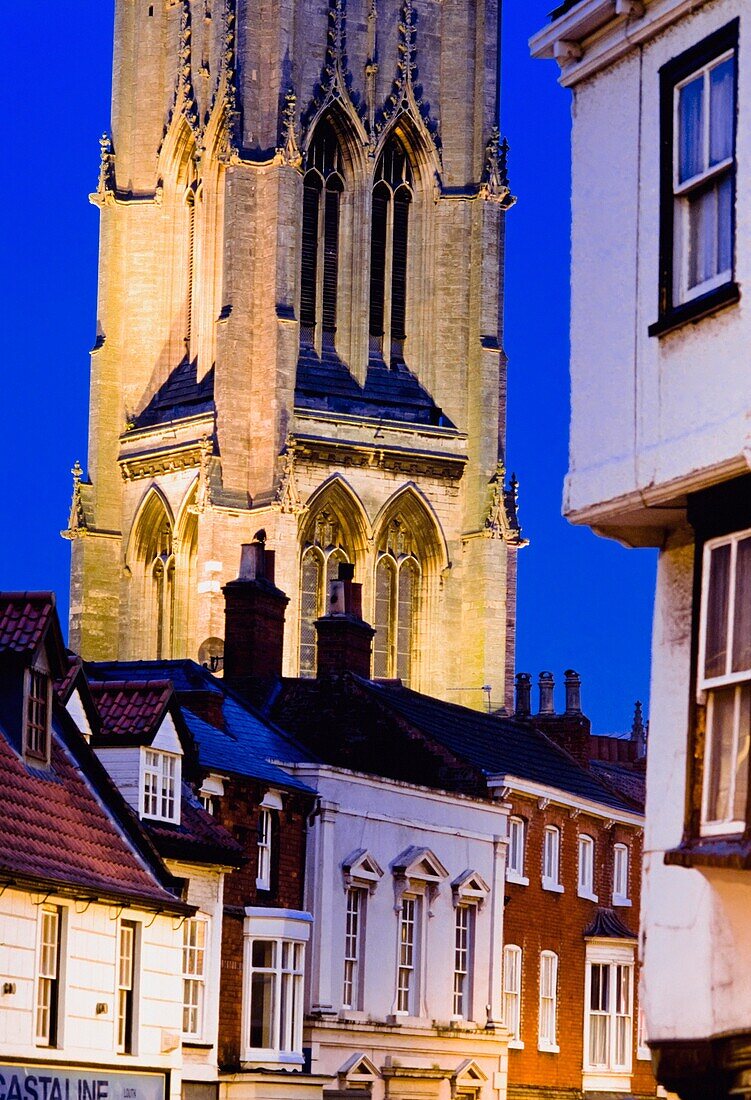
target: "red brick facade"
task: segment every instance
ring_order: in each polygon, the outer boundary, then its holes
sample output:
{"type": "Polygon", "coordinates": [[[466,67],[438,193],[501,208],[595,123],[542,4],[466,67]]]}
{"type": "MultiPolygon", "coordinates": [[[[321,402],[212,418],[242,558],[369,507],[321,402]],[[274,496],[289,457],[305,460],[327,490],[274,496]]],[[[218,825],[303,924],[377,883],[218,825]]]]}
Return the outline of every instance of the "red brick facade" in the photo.
{"type": "Polygon", "coordinates": [[[226,794],[217,801],[216,818],[241,843],[248,858],[247,865],[227,876],[225,883],[219,1025],[219,1064],[226,1071],[240,1066],[243,983],[243,927],[245,906],[255,906],[301,910],[303,906],[305,844],[305,818],[312,805],[312,798],[300,793],[282,792],[283,810],[273,812],[271,878],[271,890],[257,890],[256,883],[258,864],[258,826],[261,802],[270,785],[248,779],[234,778],[226,784],[226,794]]]}
{"type": "MultiPolygon", "coordinates": [[[[538,802],[511,794],[512,815],[525,821],[524,875],[529,885],[507,882],[504,943],[522,948],[520,1037],[524,1048],[509,1050],[509,1100],[526,1100],[533,1095],[551,1100],[581,1096],[584,1057],[585,968],[586,946],[584,934],[599,908],[613,906],[613,845],[622,842],[629,848],[628,896],[632,906],[615,907],[619,919],[635,933],[639,930],[641,831],[619,823],[608,828],[606,821],[551,804],[541,809],[538,802]],[[538,1050],[540,953],[547,950],[558,954],[556,1053],[538,1050]],[[564,892],[554,892],[542,887],[543,837],[546,824],[560,829],[560,881],[564,892]],[[586,900],[578,895],[578,835],[586,834],[594,840],[594,891],[599,901],[586,900]]],[[[654,1096],[656,1087],[649,1060],[637,1057],[638,994],[635,988],[631,1089],[631,1096],[654,1096]]]]}

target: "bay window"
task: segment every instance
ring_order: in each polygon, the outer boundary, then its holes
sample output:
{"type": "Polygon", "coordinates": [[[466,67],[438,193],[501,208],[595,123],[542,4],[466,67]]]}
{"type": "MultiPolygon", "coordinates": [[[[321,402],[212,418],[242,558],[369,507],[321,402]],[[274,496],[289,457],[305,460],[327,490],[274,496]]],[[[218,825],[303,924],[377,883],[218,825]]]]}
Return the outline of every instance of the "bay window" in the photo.
{"type": "Polygon", "coordinates": [[[260,909],[246,908],[244,936],[243,1030],[242,1061],[254,1062],[302,1064],[303,987],[304,977],[305,945],[309,937],[311,915],[282,909],[260,909]]]}
{"type": "Polygon", "coordinates": [[[737,56],[738,23],[736,19],[661,68],[661,149],[660,283],[659,319],[649,330],[655,336],[687,320],[692,320],[739,298],[734,278],[736,165],[735,158],[737,56]]]}
{"type": "Polygon", "coordinates": [[[697,685],[699,701],[706,703],[706,733],[701,800],[701,833],[705,835],[734,834],[746,830],[749,754],[751,730],[751,531],[746,531],[710,541],[704,546],[698,680],[697,685]]]}
{"type": "Polygon", "coordinates": [[[618,1078],[630,1073],[632,1068],[632,1051],[634,1035],[633,1000],[634,966],[633,947],[604,945],[598,946],[589,945],[587,951],[585,1003],[585,1033],[584,1038],[585,1074],[594,1074],[598,1081],[588,1081],[590,1087],[600,1087],[604,1084],[615,1084],[618,1078]]]}

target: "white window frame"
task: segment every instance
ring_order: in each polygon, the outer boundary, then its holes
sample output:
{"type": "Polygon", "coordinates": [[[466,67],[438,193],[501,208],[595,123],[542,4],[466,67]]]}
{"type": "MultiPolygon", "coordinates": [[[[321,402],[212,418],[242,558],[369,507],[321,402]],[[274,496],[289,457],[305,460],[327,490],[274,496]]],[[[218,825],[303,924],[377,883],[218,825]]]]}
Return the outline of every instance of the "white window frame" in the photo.
{"type": "Polygon", "coordinates": [[[584,1090],[619,1089],[624,1085],[628,1086],[633,1067],[635,983],[634,947],[630,944],[619,944],[611,942],[589,943],[586,950],[584,1018],[584,1069],[583,1086],[584,1090]],[[594,1015],[607,1020],[606,1031],[607,1061],[601,1064],[595,1064],[590,1061],[591,1020],[594,1015]],[[609,969],[608,988],[608,1004],[605,1010],[594,1012],[591,1007],[591,993],[592,973],[594,965],[609,969]],[[628,981],[629,1012],[625,1014],[617,1012],[616,995],[616,968],[624,968],[628,981]],[[626,1060],[619,1064],[615,1055],[619,1019],[629,1020],[627,1027],[626,1060]]]}
{"type": "Polygon", "coordinates": [[[181,757],[174,753],[170,753],[146,746],[143,750],[140,797],[141,801],[141,816],[148,819],[179,823],[180,817],[181,757]]]}
{"type": "Polygon", "coordinates": [[[631,907],[628,888],[630,867],[630,853],[629,846],[621,841],[613,845],[613,885],[612,902],[614,906],[631,907]]]}
{"type": "Polygon", "coordinates": [[[277,908],[245,908],[244,934],[241,1062],[249,1063],[302,1065],[304,1060],[302,1051],[303,1033],[303,994],[306,946],[310,938],[312,915],[306,912],[277,908]],[[252,974],[259,971],[273,975],[273,1014],[271,1029],[274,1045],[267,1048],[250,1047],[252,984],[252,974]],[[257,941],[272,941],[276,944],[274,965],[267,970],[253,966],[253,944],[257,941]],[[300,967],[284,968],[283,963],[283,945],[291,945],[292,954],[299,947],[300,967]],[[282,980],[287,982],[288,1005],[292,1006],[287,1021],[281,1021],[280,994],[282,980]],[[288,1043],[282,1048],[282,1029],[286,1032],[288,1043]]]}
{"type": "Polygon", "coordinates": [[[452,1020],[469,1020],[473,1018],[472,1005],[472,996],[476,906],[465,902],[455,906],[454,942],[454,957],[452,1003],[452,1020]]]}
{"type": "Polygon", "coordinates": [[[597,902],[599,897],[594,893],[595,839],[590,834],[580,833],[578,837],[577,892],[578,896],[590,901],[597,902]]]}
{"type": "Polygon", "coordinates": [[[396,982],[395,1015],[416,1017],[420,1015],[419,1011],[421,988],[422,938],[423,914],[423,895],[416,893],[404,893],[401,898],[397,926],[397,975],[396,982]]]}
{"type": "Polygon", "coordinates": [[[259,811],[257,839],[257,869],[256,886],[258,890],[268,891],[271,887],[272,834],[273,819],[271,810],[262,806],[259,811]]]}
{"type": "Polygon", "coordinates": [[[361,885],[353,884],[346,888],[344,950],[344,960],[342,992],[342,1008],[359,1012],[363,1007],[364,992],[365,936],[369,890],[361,885]]]}
{"type": "Polygon", "coordinates": [[[67,910],[62,905],[45,903],[39,908],[35,973],[34,1022],[34,1041],[36,1046],[52,1049],[62,1048],[64,1041],[64,1002],[67,925],[67,910]]]}
{"type": "Polygon", "coordinates": [[[138,1053],[139,997],[140,939],[141,924],[131,919],[121,919],[118,930],[115,1011],[115,1048],[118,1053],[133,1055],[138,1053]],[[123,953],[124,933],[127,928],[131,940],[128,954],[123,953]],[[130,1026],[128,1030],[128,1014],[127,1009],[128,993],[130,997],[130,1026]]]}
{"type": "Polygon", "coordinates": [[[201,1040],[205,1035],[206,1017],[207,965],[210,939],[210,925],[209,918],[201,913],[186,919],[183,926],[182,962],[183,996],[182,1034],[186,1037],[201,1040]],[[190,1014],[194,1014],[195,1023],[194,1027],[190,1026],[190,1014]],[[190,942],[192,932],[196,934],[194,938],[195,942],[190,942]]]}
{"type": "Polygon", "coordinates": [[[673,90],[673,171],[672,175],[674,231],[673,252],[673,293],[676,306],[688,302],[732,280],[735,245],[735,226],[732,231],[730,268],[688,288],[688,201],[693,194],[724,175],[729,175],[734,192],[735,160],[735,124],[733,123],[732,154],[716,165],[709,166],[709,141],[711,113],[707,107],[709,103],[709,75],[712,70],[730,58],[734,58],[737,78],[737,49],[729,48],[698,67],[675,84],[673,90]],[[679,181],[680,163],[680,94],[682,89],[699,78],[703,80],[702,96],[705,104],[703,126],[703,163],[708,166],[685,181],[679,181]]]}
{"type": "Polygon", "coordinates": [[[698,670],[697,681],[697,702],[707,707],[705,749],[703,771],[700,832],[704,835],[728,835],[743,832],[746,827],[745,819],[708,820],[709,786],[713,749],[712,731],[714,690],[735,685],[736,691],[734,711],[733,752],[730,770],[731,792],[728,802],[732,806],[735,801],[735,779],[740,733],[740,689],[751,682],[751,668],[736,672],[731,671],[733,641],[736,570],[738,545],[751,535],[751,528],[706,541],[703,551],[698,670]],[[730,567],[728,581],[728,616],[725,672],[721,675],[706,677],[705,672],[707,620],[712,552],[726,545],[730,546],[730,567]]]}
{"type": "Polygon", "coordinates": [[[52,679],[47,668],[33,665],[26,670],[24,681],[23,744],[24,755],[28,757],[31,764],[49,765],[51,750],[52,679]],[[31,731],[41,731],[42,747],[31,746],[31,731]],[[42,689],[38,692],[34,689],[38,687],[42,689]]]}
{"type": "Polygon", "coordinates": [[[557,999],[558,977],[558,955],[551,951],[545,950],[540,953],[539,990],[538,1023],[538,1050],[551,1053],[558,1053],[560,1048],[557,1042],[557,999]]]}
{"type": "Polygon", "coordinates": [[[525,886],[529,885],[529,879],[524,874],[524,869],[526,850],[526,822],[520,816],[511,816],[508,822],[508,849],[506,873],[506,881],[525,886]]]}
{"type": "Polygon", "coordinates": [[[512,1049],[524,1049],[524,1043],[521,1038],[522,984],[522,971],[523,955],[522,948],[514,944],[506,944],[503,951],[502,990],[502,1016],[505,1024],[511,1035],[508,1046],[512,1049]]]}
{"type": "Polygon", "coordinates": [[[560,881],[561,867],[561,830],[558,826],[546,825],[543,833],[542,864],[542,889],[563,894],[564,888],[560,881]]]}

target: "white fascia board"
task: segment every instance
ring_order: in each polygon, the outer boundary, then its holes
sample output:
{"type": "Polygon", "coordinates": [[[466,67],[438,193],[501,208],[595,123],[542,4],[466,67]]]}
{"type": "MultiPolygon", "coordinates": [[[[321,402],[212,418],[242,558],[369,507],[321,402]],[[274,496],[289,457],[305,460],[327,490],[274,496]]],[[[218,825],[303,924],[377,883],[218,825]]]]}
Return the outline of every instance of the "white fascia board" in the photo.
{"type": "Polygon", "coordinates": [[[285,763],[283,767],[313,786],[316,779],[330,779],[345,782],[349,787],[356,786],[385,789],[392,791],[409,791],[416,797],[420,797],[430,801],[463,805],[471,804],[492,812],[498,809],[498,803],[470,795],[423,786],[405,781],[391,779],[340,767],[306,763],[285,763]]]}
{"type": "Polygon", "coordinates": [[[578,810],[591,816],[639,828],[644,826],[644,815],[635,812],[623,811],[612,808],[603,803],[595,802],[575,795],[571,795],[556,788],[522,779],[509,775],[494,775],[487,778],[490,790],[500,789],[535,799],[543,799],[551,803],[578,810]]]}
{"type": "Polygon", "coordinates": [[[639,16],[639,8],[635,6],[631,18],[625,13],[631,6],[628,0],[585,0],[543,29],[528,41],[532,57],[539,59],[558,59],[561,68],[560,83],[565,87],[572,87],[599,70],[612,64],[627,52],[654,37],[671,24],[700,7],[709,0],[643,0],[644,14],[639,16]],[[583,45],[588,38],[592,38],[582,50],[583,45]]]}

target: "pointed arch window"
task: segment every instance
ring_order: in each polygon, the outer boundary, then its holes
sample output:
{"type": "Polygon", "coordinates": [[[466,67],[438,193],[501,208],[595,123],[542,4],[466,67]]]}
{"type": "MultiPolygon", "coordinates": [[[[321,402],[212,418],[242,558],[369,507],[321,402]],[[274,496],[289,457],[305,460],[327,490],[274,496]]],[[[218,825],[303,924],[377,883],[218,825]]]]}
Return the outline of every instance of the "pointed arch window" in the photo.
{"type": "Polygon", "coordinates": [[[323,119],[318,125],[307,155],[303,191],[300,322],[302,343],[321,351],[323,347],[333,347],[336,333],[339,256],[339,232],[341,197],[344,187],[344,173],[341,149],[335,132],[329,120],[323,119]]]}
{"type": "Polygon", "coordinates": [[[301,677],[312,677],[316,670],[316,639],[315,620],[325,613],[329,582],[337,577],[339,563],[351,561],[351,551],[345,544],[340,525],[332,512],[321,511],[316,518],[311,540],[304,547],[301,560],[300,607],[300,630],[299,661],[301,677]]]}
{"type": "Polygon", "coordinates": [[[398,137],[392,135],[379,159],[375,172],[372,205],[370,295],[370,355],[384,356],[392,364],[403,361],[406,324],[407,265],[410,207],[413,197],[413,174],[407,153],[398,137]]]}
{"type": "Polygon", "coordinates": [[[375,597],[373,671],[374,676],[388,678],[399,677],[408,687],[412,678],[414,653],[416,648],[420,585],[422,571],[415,547],[415,541],[408,526],[400,516],[389,524],[378,553],[375,575],[375,597]]]}

